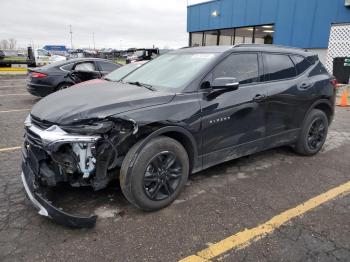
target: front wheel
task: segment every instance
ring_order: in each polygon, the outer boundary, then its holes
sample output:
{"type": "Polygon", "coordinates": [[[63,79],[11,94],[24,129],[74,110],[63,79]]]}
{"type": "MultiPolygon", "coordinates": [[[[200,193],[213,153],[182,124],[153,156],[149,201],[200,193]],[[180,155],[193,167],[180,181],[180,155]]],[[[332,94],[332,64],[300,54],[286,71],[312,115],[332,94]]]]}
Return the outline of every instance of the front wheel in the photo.
{"type": "Polygon", "coordinates": [[[317,109],[313,109],[306,118],[303,125],[302,129],[295,147],[296,152],[302,155],[309,156],[317,154],[321,149],[326,140],[327,135],[328,131],[328,119],[326,115],[323,111],[317,109]]]}
{"type": "Polygon", "coordinates": [[[185,186],[188,177],[189,169],[189,161],[187,152],[179,142],[169,137],[162,136],[151,139],[145,146],[141,147],[142,141],[134,145],[129,151],[123,161],[120,173],[120,184],[123,193],[130,203],[143,210],[152,211],[164,208],[175,200],[185,186]]]}

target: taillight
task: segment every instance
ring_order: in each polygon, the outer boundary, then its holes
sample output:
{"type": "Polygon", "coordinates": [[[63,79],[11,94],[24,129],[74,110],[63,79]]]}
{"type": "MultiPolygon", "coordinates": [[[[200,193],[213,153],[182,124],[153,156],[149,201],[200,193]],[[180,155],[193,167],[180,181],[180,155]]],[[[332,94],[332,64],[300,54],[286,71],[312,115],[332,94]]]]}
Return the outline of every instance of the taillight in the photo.
{"type": "Polygon", "coordinates": [[[36,72],[31,72],[31,74],[30,74],[32,78],[43,78],[47,77],[47,75],[42,73],[36,72]]]}
{"type": "Polygon", "coordinates": [[[338,88],[338,83],[336,79],[333,79],[330,81],[333,86],[335,89],[338,88]]]}

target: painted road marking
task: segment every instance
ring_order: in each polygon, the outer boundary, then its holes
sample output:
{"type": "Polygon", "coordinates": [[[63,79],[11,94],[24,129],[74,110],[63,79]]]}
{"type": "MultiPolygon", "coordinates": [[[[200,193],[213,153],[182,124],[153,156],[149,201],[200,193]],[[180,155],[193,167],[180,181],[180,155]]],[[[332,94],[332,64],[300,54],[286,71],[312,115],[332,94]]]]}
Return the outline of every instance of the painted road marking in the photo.
{"type": "Polygon", "coordinates": [[[345,195],[350,193],[350,181],[330,190],[307,201],[274,217],[263,224],[251,229],[247,229],[220,241],[199,252],[195,255],[189,256],[179,261],[182,262],[204,262],[219,256],[226,252],[231,250],[244,248],[250,245],[251,243],[259,240],[271,233],[285,223],[295,218],[300,216],[324,203],[329,201],[341,195],[345,195]]]}
{"type": "Polygon", "coordinates": [[[25,81],[25,79],[24,78],[20,78],[6,79],[1,79],[0,77],[0,82],[5,82],[20,81],[25,81]]]}
{"type": "Polygon", "coordinates": [[[6,152],[15,151],[21,149],[21,147],[20,146],[16,146],[16,147],[0,148],[0,154],[2,152],[6,152]]]}
{"type": "Polygon", "coordinates": [[[11,88],[14,87],[12,88],[20,87],[24,87],[24,85],[22,85],[26,83],[24,83],[21,85],[5,85],[7,86],[0,85],[0,88],[11,88]]]}
{"type": "Polygon", "coordinates": [[[0,72],[26,72],[27,70],[27,68],[13,67],[2,67],[4,68],[0,68],[0,72]]]}
{"type": "Polygon", "coordinates": [[[27,96],[30,94],[24,93],[20,93],[16,94],[6,94],[0,95],[0,97],[11,96],[27,96]]]}
{"type": "Polygon", "coordinates": [[[0,113],[4,113],[19,112],[28,111],[31,109],[14,109],[16,110],[12,110],[0,111],[0,113]]]}

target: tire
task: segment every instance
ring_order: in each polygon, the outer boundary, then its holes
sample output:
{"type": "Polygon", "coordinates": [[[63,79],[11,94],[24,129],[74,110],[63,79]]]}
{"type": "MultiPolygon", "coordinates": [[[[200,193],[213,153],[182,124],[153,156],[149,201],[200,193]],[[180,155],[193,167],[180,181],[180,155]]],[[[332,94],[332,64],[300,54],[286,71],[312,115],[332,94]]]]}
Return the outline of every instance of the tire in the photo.
{"type": "Polygon", "coordinates": [[[127,200],[136,207],[145,211],[154,211],[165,207],[172,203],[179,195],[187,182],[189,171],[189,161],[187,152],[179,142],[171,138],[163,136],[159,136],[150,140],[145,146],[141,146],[143,141],[140,141],[132,147],[126,155],[123,161],[120,172],[120,185],[123,193],[127,200]],[[156,168],[159,166],[165,167],[167,162],[170,168],[156,168]],[[174,157],[175,159],[172,165],[170,165],[174,157]]]}
{"type": "Polygon", "coordinates": [[[56,90],[57,91],[63,90],[70,87],[71,86],[73,86],[71,84],[67,83],[63,83],[59,84],[56,90]]]}
{"type": "Polygon", "coordinates": [[[307,116],[304,122],[299,136],[295,146],[295,150],[298,154],[306,156],[311,156],[317,154],[321,149],[326,140],[329,125],[327,116],[324,112],[318,109],[313,109],[307,116]]]}

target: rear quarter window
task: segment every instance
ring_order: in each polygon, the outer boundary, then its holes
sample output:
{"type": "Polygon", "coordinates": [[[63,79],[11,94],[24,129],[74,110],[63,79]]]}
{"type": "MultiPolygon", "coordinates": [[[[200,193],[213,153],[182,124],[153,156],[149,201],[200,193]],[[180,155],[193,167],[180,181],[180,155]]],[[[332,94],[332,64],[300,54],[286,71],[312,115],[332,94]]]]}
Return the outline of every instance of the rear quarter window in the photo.
{"type": "Polygon", "coordinates": [[[298,76],[299,75],[303,73],[312,66],[312,63],[306,58],[301,56],[293,55],[291,57],[295,65],[297,72],[298,76]]]}
{"type": "Polygon", "coordinates": [[[61,69],[67,71],[71,71],[73,69],[73,65],[75,64],[72,63],[70,64],[64,65],[60,67],[61,69]]]}
{"type": "Polygon", "coordinates": [[[282,80],[292,78],[296,76],[297,74],[294,64],[289,56],[284,54],[263,54],[264,60],[264,69],[265,73],[264,77],[265,81],[271,81],[282,80]]]}

